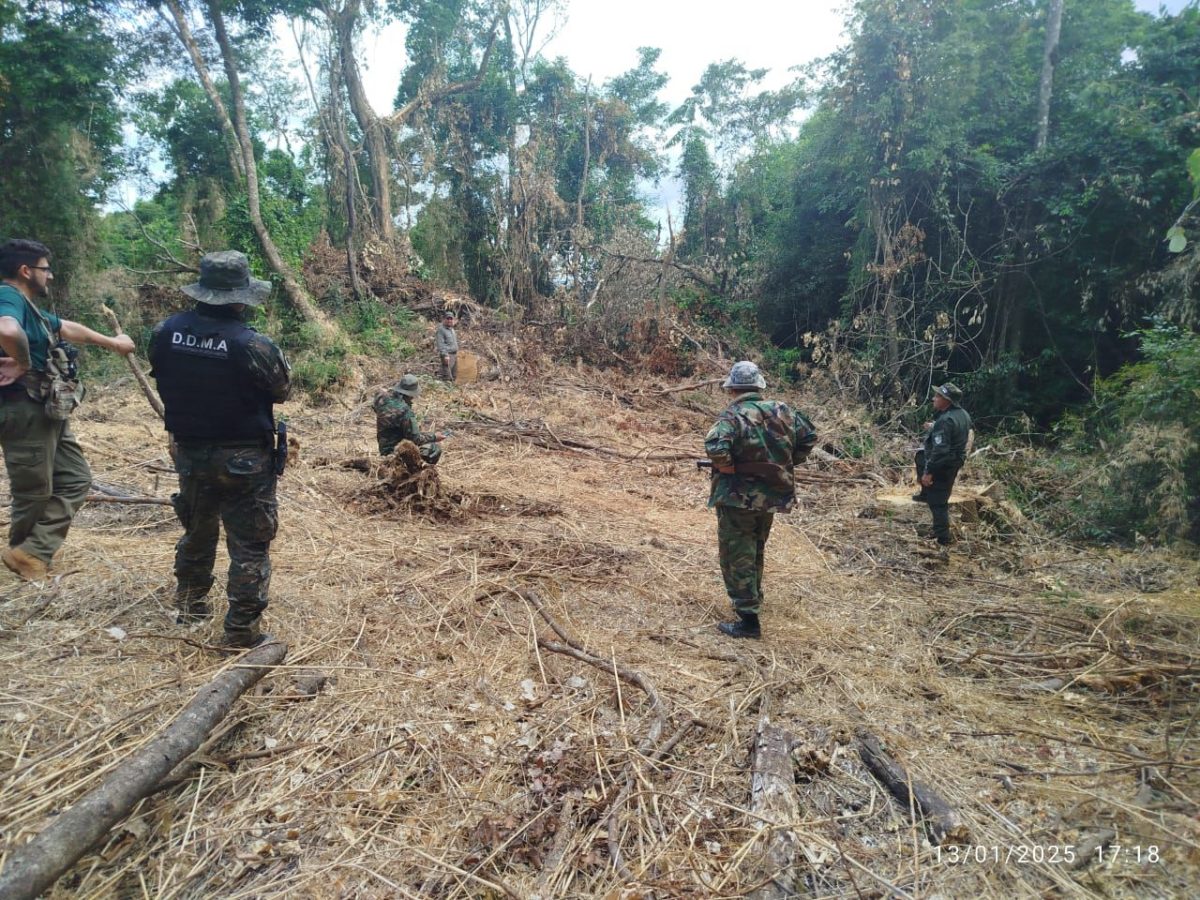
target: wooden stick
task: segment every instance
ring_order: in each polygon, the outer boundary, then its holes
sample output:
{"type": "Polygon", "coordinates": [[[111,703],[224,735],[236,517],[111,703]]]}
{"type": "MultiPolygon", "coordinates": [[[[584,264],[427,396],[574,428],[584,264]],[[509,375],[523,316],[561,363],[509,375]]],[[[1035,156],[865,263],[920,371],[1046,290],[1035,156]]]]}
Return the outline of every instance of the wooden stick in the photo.
{"type": "Polygon", "coordinates": [[[861,758],[870,771],[882,782],[899,802],[907,808],[912,802],[927,821],[935,845],[947,842],[961,844],[969,841],[969,830],[955,809],[935,791],[926,784],[911,778],[903,767],[885,752],[878,738],[868,732],[863,731],[858,734],[861,758]]]}
{"type": "Polygon", "coordinates": [[[652,392],[655,396],[660,396],[722,383],[726,379],[723,377],[719,377],[698,382],[681,385],[674,387],[652,392]]]}
{"type": "MultiPolygon", "coordinates": [[[[150,404],[161,420],[165,418],[165,410],[162,403],[147,378],[134,354],[130,353],[125,358],[136,380],[150,404]]],[[[100,309],[117,335],[124,333],[114,311],[103,303],[100,309]]]]}
{"type": "Polygon", "coordinates": [[[751,813],[760,820],[771,823],[770,832],[764,837],[762,858],[769,880],[749,895],[753,900],[771,900],[796,896],[798,887],[794,864],[799,844],[798,837],[789,825],[799,820],[799,806],[791,752],[796,740],[792,735],[770,723],[769,717],[763,715],[758,724],[754,747],[751,789],[751,813]]]}
{"type": "Polygon", "coordinates": [[[58,816],[31,842],[12,851],[0,877],[0,896],[10,900],[32,900],[46,890],[144,798],[155,792],[158,783],[181,761],[199,748],[208,733],[227,715],[238,697],[265,676],[271,667],[283,661],[288,649],[287,644],[273,640],[250,651],[201,690],[170,725],[113,771],[100,786],[83,797],[58,816]]]}

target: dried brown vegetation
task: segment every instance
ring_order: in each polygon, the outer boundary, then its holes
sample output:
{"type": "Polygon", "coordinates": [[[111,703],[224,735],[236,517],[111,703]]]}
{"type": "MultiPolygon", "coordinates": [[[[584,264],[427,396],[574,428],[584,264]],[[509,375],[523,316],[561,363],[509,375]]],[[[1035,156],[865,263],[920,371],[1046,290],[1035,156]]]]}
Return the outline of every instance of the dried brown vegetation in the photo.
{"type": "MultiPolygon", "coordinates": [[[[433,477],[398,460],[358,471],[340,463],[374,456],[371,391],[318,408],[295,402],[285,410],[304,453],[283,479],[269,626],[293,648],[286,662],[240,703],[179,778],[170,781],[59,882],[52,897],[736,897],[764,887],[776,873],[761,858],[764,841],[783,830],[795,836],[794,886],[812,896],[1186,896],[1200,871],[1196,564],[1165,553],[1080,550],[999,518],[960,525],[963,540],[947,565],[916,555],[928,511],[876,499],[900,489],[903,440],[872,432],[878,459],[817,461],[803,473],[796,512],[778,518],[769,544],[763,642],[728,642],[712,626],[725,615],[706,480],[688,464],[722,399],[712,386],[661,394],[674,383],[559,367],[498,333],[484,349],[510,380],[455,387],[427,382],[417,414],[455,432],[433,477]],[[966,862],[884,789],[859,758],[857,732],[876,734],[893,759],[954,806],[972,843],[966,862]],[[762,717],[790,735],[798,817],[770,822],[751,813],[751,748],[762,717]]],[[[85,508],[49,583],[0,586],[0,850],[21,844],[155,733],[225,661],[209,650],[220,623],[185,631],[170,616],[172,544],[179,531],[169,508],[104,504],[85,508]]],[[[76,427],[99,479],[137,495],[169,495],[171,466],[142,399],[129,387],[94,391],[76,427]]],[[[834,448],[871,427],[818,396],[794,397],[834,448]]]]}

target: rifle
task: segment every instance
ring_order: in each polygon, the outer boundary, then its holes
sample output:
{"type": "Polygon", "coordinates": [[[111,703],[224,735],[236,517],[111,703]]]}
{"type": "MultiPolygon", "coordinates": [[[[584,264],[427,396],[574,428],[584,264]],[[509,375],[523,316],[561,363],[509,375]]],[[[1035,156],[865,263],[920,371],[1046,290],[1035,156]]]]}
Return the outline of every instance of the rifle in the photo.
{"type": "Polygon", "coordinates": [[[277,476],[282,476],[286,468],[288,456],[288,441],[286,421],[280,420],[277,425],[276,432],[276,441],[272,455],[274,471],[277,476]]]}

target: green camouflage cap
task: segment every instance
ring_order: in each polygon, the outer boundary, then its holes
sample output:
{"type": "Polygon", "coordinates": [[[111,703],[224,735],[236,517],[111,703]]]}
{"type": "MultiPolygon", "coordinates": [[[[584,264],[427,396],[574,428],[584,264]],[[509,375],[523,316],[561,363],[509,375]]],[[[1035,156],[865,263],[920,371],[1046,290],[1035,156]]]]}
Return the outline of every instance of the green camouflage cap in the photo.
{"type": "Polygon", "coordinates": [[[229,250],[206,254],[201,260],[199,282],[180,288],[183,292],[197,301],[214,306],[238,304],[260,306],[271,292],[271,282],[251,278],[249,262],[245,254],[229,250]]]}
{"type": "Polygon", "coordinates": [[[734,364],[730,371],[729,375],[722,385],[723,388],[732,388],[742,390],[760,390],[765,389],[766,383],[758,366],[751,361],[739,361],[734,364]]]}
{"type": "Polygon", "coordinates": [[[418,380],[414,374],[405,374],[397,384],[394,389],[395,392],[410,398],[414,398],[420,393],[420,386],[418,380]]]}
{"type": "Polygon", "coordinates": [[[941,396],[952,404],[958,406],[962,400],[963,394],[961,389],[951,382],[946,383],[932,388],[933,392],[941,396]]]}

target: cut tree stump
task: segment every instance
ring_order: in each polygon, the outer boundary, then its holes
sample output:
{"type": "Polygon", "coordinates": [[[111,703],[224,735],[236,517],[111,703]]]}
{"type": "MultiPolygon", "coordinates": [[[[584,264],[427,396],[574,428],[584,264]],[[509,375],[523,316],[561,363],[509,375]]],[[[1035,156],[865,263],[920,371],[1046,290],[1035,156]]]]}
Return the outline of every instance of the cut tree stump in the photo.
{"type": "Polygon", "coordinates": [[[459,384],[473,383],[480,380],[480,358],[475,354],[469,351],[459,351],[457,358],[457,368],[455,382],[459,384]]]}
{"type": "Polygon", "coordinates": [[[58,816],[27,845],[12,848],[0,877],[0,896],[8,900],[31,900],[47,889],[144,798],[154,793],[160,781],[203,743],[207,734],[226,717],[236,700],[285,658],[288,648],[285,643],[272,641],[247,652],[198,692],[172,723],[115,769],[99,787],[85,795],[58,816]]]}
{"type": "Polygon", "coordinates": [[[904,768],[885,752],[879,739],[868,732],[862,731],[858,736],[862,761],[872,773],[906,809],[915,807],[926,821],[934,844],[950,843],[961,844],[969,840],[969,830],[955,809],[935,791],[924,783],[911,778],[904,768]]]}
{"type": "Polygon", "coordinates": [[[770,723],[769,717],[763,716],[758,723],[754,747],[751,792],[751,811],[756,821],[769,824],[770,830],[763,840],[761,857],[765,877],[771,879],[747,896],[757,900],[771,900],[797,896],[795,864],[799,841],[790,824],[799,820],[799,803],[793,771],[792,748],[797,742],[794,736],[770,723]]]}

